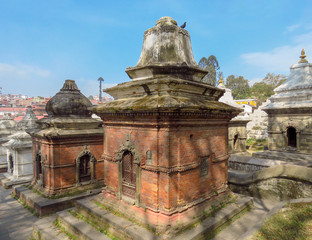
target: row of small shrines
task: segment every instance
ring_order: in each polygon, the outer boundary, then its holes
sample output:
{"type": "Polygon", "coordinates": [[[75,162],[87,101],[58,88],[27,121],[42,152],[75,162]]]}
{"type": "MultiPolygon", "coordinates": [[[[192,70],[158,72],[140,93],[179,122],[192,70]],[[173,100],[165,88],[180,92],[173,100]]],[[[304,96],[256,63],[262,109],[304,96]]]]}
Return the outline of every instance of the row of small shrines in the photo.
{"type": "MultiPolygon", "coordinates": [[[[149,219],[151,225],[173,226],[177,219],[181,222],[189,222],[193,215],[211,207],[211,200],[224,198],[229,194],[228,181],[228,165],[229,153],[236,151],[245,151],[246,133],[246,119],[239,115],[243,111],[226,102],[219,101],[227,90],[215,87],[201,81],[207,72],[196,64],[191,47],[190,34],[184,29],[177,26],[177,22],[168,16],[158,20],[155,26],[145,32],[141,56],[136,67],[127,68],[126,72],[132,80],[104,90],[115,100],[93,107],[89,100],[81,93],[73,80],[66,80],[62,89],[46,105],[47,118],[35,121],[29,108],[16,134],[10,135],[2,146],[6,148],[8,171],[5,176],[11,181],[28,179],[34,187],[46,195],[53,195],[81,185],[86,186],[98,182],[104,182],[105,186],[102,193],[107,204],[117,211],[119,207],[115,203],[125,203],[125,212],[142,221],[149,219]],[[102,120],[91,118],[92,114],[98,115],[102,120]]],[[[288,80],[275,90],[276,94],[271,99],[271,103],[264,109],[269,115],[268,138],[269,150],[292,151],[311,154],[312,133],[311,102],[311,64],[301,60],[298,64],[293,65],[288,80]]]]}
{"type": "MultiPolygon", "coordinates": [[[[45,194],[50,195],[55,194],[62,190],[78,186],[92,184],[103,181],[104,167],[101,157],[101,152],[103,148],[103,142],[101,124],[100,120],[88,118],[88,122],[93,122],[97,127],[93,129],[94,136],[90,133],[82,139],[84,133],[80,133],[78,128],[69,130],[74,135],[60,138],[58,143],[54,143],[54,150],[60,153],[59,158],[49,161],[48,157],[53,157],[53,153],[48,153],[52,145],[47,146],[41,141],[36,138],[34,133],[40,129],[37,119],[30,106],[29,106],[23,120],[17,123],[7,114],[0,120],[1,146],[0,144],[1,156],[1,172],[6,171],[5,176],[11,185],[25,183],[32,183],[33,186],[42,190],[45,194]],[[53,174],[53,180],[48,180],[53,174]]],[[[231,120],[229,127],[229,140],[228,145],[230,152],[241,152],[246,151],[246,123],[250,120],[242,115],[231,120]]],[[[69,84],[75,85],[73,81],[68,81],[64,84],[65,88],[69,84]]],[[[151,159],[151,152],[148,150],[146,160],[151,159]]],[[[58,95],[64,95],[64,87],[58,95]]],[[[218,86],[223,88],[222,83],[218,86]]],[[[74,126],[73,122],[68,124],[74,126]]],[[[63,126],[63,130],[67,127],[63,126]]],[[[55,139],[59,139],[58,135],[55,139]]]]}

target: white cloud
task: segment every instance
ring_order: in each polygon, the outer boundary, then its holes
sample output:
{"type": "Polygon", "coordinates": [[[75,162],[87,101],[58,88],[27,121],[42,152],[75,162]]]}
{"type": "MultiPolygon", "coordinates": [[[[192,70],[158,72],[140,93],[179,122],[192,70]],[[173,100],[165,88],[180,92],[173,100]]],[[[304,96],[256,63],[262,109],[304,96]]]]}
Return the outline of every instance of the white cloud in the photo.
{"type": "Polygon", "coordinates": [[[13,65],[5,63],[0,63],[0,76],[4,76],[11,77],[16,78],[14,77],[29,78],[34,76],[45,77],[49,77],[51,73],[47,70],[41,69],[39,67],[35,66],[25,65],[21,64],[13,65]]]}
{"type": "Polygon", "coordinates": [[[295,24],[291,25],[286,28],[287,32],[291,32],[299,28],[300,26],[300,24],[295,24]]]}
{"type": "Polygon", "coordinates": [[[287,72],[290,66],[295,63],[299,61],[299,57],[302,49],[304,48],[306,51],[307,58],[309,61],[309,56],[312,61],[312,32],[307,33],[299,35],[294,38],[292,44],[277,47],[266,52],[255,52],[243,54],[240,56],[245,64],[259,68],[264,71],[268,72],[272,72],[283,73],[287,72]]]}
{"type": "Polygon", "coordinates": [[[2,92],[6,94],[9,93],[19,94],[17,93],[26,94],[32,96],[42,95],[46,94],[49,90],[53,89],[53,81],[51,72],[49,70],[41,69],[40,67],[17,63],[17,64],[0,63],[0,85],[3,90],[2,92]]]}

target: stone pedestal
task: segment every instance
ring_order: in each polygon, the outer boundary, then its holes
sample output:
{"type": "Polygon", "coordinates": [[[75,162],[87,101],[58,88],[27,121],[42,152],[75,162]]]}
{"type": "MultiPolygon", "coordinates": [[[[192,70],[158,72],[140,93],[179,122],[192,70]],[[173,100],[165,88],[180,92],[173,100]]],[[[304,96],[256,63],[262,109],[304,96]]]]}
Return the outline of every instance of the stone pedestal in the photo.
{"type": "Polygon", "coordinates": [[[218,101],[224,91],[200,81],[207,72],[197,66],[192,53],[189,34],[186,30],[179,28],[173,18],[165,17],[157,21],[156,26],[145,32],[142,53],[137,66],[126,70],[132,81],[123,83],[104,91],[113,96],[115,100],[99,106],[92,110],[103,119],[104,135],[104,149],[102,157],[104,161],[104,180],[106,188],[101,199],[105,204],[140,222],[160,229],[181,224],[190,224],[214,203],[227,195],[228,191],[227,182],[227,161],[229,156],[227,147],[228,125],[229,121],[241,111],[218,101]]]}

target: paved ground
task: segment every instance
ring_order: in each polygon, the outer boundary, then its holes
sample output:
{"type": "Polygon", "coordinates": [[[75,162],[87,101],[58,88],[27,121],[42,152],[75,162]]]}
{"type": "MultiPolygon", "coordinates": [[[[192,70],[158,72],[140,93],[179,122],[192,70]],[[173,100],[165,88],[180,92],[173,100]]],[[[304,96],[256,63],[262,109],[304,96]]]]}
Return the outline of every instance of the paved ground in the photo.
{"type": "Polygon", "coordinates": [[[0,186],[0,240],[26,240],[30,239],[30,237],[32,230],[32,226],[34,222],[39,219],[33,215],[19,203],[14,199],[10,196],[12,189],[4,189],[0,186]]]}
{"type": "Polygon", "coordinates": [[[266,200],[254,199],[254,208],[249,212],[245,213],[245,214],[219,233],[213,240],[246,240],[252,237],[257,230],[259,229],[264,220],[268,217],[272,215],[284,206],[285,202],[277,202],[266,200]]]}

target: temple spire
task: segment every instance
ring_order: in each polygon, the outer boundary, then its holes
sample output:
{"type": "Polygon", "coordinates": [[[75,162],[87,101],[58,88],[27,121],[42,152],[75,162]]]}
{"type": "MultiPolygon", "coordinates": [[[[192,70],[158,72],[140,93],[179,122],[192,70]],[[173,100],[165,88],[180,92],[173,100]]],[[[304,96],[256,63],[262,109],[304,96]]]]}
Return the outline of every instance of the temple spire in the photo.
{"type": "Polygon", "coordinates": [[[302,59],[297,63],[308,63],[308,61],[304,58],[306,58],[305,51],[306,50],[302,49],[300,58],[302,59]]]}
{"type": "Polygon", "coordinates": [[[220,77],[218,87],[224,87],[223,81],[223,77],[221,75],[220,77]]]}

